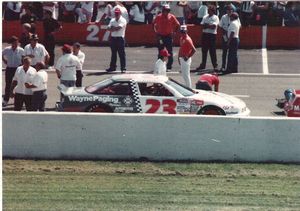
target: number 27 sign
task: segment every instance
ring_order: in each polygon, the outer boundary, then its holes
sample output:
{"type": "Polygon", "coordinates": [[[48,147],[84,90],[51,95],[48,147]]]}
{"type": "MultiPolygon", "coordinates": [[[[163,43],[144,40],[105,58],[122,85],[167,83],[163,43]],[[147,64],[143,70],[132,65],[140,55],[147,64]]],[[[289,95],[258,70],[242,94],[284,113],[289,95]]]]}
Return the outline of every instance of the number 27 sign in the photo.
{"type": "Polygon", "coordinates": [[[107,30],[107,25],[96,25],[92,24],[94,25],[89,25],[87,26],[87,30],[89,33],[86,38],[87,41],[94,42],[108,41],[110,36],[110,32],[108,31],[107,30]]]}

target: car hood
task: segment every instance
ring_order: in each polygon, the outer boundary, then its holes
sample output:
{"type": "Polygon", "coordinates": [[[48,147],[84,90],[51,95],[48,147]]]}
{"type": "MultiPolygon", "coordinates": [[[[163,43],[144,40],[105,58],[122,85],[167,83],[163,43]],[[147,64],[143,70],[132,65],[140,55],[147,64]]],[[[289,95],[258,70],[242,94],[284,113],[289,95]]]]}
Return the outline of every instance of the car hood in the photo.
{"type": "Polygon", "coordinates": [[[80,95],[78,96],[83,95],[88,95],[90,94],[85,91],[85,87],[64,87],[60,90],[63,95],[80,95]]]}

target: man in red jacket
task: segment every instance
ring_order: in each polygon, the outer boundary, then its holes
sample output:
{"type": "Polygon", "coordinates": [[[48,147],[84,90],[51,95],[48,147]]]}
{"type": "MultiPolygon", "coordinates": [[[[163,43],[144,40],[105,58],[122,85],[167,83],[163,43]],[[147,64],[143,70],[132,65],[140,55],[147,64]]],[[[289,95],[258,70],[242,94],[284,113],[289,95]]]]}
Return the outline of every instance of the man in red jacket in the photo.
{"type": "Polygon", "coordinates": [[[158,52],[163,49],[166,48],[168,51],[170,55],[168,58],[167,69],[170,70],[172,69],[173,59],[173,51],[172,47],[173,43],[173,38],[172,36],[174,32],[179,31],[180,25],[180,24],[176,18],[173,14],[170,14],[170,6],[167,4],[163,6],[161,14],[157,15],[153,22],[153,26],[154,30],[157,35],[158,42],[158,52]]]}
{"type": "Polygon", "coordinates": [[[219,89],[219,82],[220,82],[218,77],[216,73],[212,73],[214,74],[205,74],[201,75],[197,83],[196,84],[196,89],[206,90],[208,91],[212,91],[214,85],[214,91],[216,91],[216,93],[219,89]]]}

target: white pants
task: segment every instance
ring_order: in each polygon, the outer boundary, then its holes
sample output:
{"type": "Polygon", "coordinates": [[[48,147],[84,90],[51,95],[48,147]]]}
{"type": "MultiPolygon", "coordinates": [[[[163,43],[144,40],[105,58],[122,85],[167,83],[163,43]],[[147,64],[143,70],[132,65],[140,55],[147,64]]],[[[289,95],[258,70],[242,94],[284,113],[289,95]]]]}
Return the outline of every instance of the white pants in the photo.
{"type": "Polygon", "coordinates": [[[190,74],[190,69],[192,60],[190,57],[186,62],[182,57],[178,58],[180,59],[181,73],[183,78],[185,82],[185,84],[187,87],[192,88],[192,86],[190,74]]]}

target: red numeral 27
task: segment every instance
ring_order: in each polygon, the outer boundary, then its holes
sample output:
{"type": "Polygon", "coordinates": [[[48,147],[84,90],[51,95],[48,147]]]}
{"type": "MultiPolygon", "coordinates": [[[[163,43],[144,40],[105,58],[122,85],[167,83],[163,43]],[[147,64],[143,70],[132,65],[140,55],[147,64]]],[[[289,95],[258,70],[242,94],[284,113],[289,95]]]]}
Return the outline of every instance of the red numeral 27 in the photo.
{"type": "MultiPolygon", "coordinates": [[[[176,114],[176,102],[172,100],[168,99],[162,100],[163,112],[170,114],[176,114]]],[[[146,101],[146,105],[152,105],[146,113],[156,113],[159,109],[161,105],[159,100],[151,99],[147,99],[146,101]]]]}

